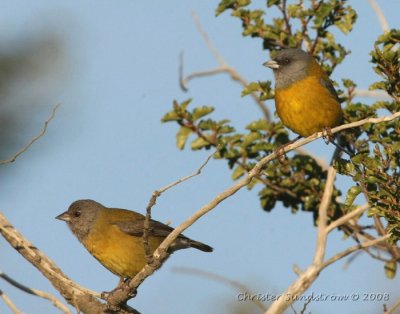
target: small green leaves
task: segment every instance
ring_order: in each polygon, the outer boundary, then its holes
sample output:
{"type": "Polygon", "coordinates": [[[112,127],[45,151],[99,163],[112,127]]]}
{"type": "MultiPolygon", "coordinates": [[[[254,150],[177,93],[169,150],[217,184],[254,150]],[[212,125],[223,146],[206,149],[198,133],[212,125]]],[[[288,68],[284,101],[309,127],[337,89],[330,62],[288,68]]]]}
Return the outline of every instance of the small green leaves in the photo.
{"type": "Polygon", "coordinates": [[[195,121],[213,112],[215,108],[207,106],[202,106],[194,109],[192,115],[192,120],[195,121]]]}
{"type": "Polygon", "coordinates": [[[236,180],[243,176],[246,172],[246,170],[240,165],[239,165],[235,167],[233,172],[231,176],[233,180],[236,180]]]}
{"type": "Polygon", "coordinates": [[[246,96],[250,94],[259,94],[258,98],[262,101],[268,100],[274,98],[274,92],[272,88],[271,87],[271,81],[259,82],[261,81],[257,82],[251,82],[242,92],[242,96],[246,96]]]}
{"type": "Polygon", "coordinates": [[[399,47],[400,43],[400,30],[392,29],[379,37],[375,44],[375,49],[370,54],[372,58],[371,62],[375,64],[374,70],[377,74],[384,78],[384,81],[377,82],[371,85],[369,89],[381,89],[386,91],[390,95],[398,99],[400,96],[400,51],[399,47]]]}
{"type": "MultiPolygon", "coordinates": [[[[216,10],[217,15],[229,10],[232,17],[240,21],[244,36],[262,39],[263,46],[273,58],[278,50],[293,47],[304,47],[312,54],[329,74],[339,65],[350,52],[335,39],[338,30],[347,35],[352,29],[358,15],[345,0],[299,1],[266,0],[263,7],[255,7],[258,3],[247,0],[221,0],[216,10]]],[[[370,123],[343,131],[339,134],[341,142],[355,154],[351,158],[344,154],[333,163],[340,175],[349,177],[353,182],[352,187],[346,191],[345,201],[339,201],[340,190],[334,186],[331,205],[328,210],[329,220],[335,219],[354,209],[361,194],[366,199],[370,206],[367,217],[380,217],[385,226],[386,232],[391,234],[390,243],[400,240],[400,119],[378,124],[370,123]]],[[[191,99],[180,103],[174,101],[172,110],[166,113],[162,119],[163,122],[174,122],[178,124],[176,140],[179,149],[189,146],[193,150],[217,149],[215,158],[224,160],[232,171],[231,175],[233,180],[238,180],[247,174],[258,161],[289,141],[288,133],[280,121],[267,121],[263,119],[248,121],[243,133],[238,133],[228,119],[218,120],[213,119],[214,106],[197,106],[191,109],[191,99]]],[[[293,212],[304,211],[312,211],[315,223],[318,218],[318,209],[326,182],[326,172],[312,156],[299,155],[292,152],[287,154],[284,164],[274,161],[265,165],[260,176],[252,179],[247,188],[259,187],[259,198],[262,208],[267,211],[271,210],[279,203],[293,212]]],[[[357,84],[348,78],[342,80],[341,102],[344,102],[344,123],[377,117],[383,112],[400,112],[400,30],[391,30],[378,37],[371,55],[375,72],[379,75],[379,80],[371,85],[369,89],[382,89],[394,98],[390,101],[378,101],[370,105],[355,101],[357,84]]],[[[274,89],[271,81],[256,81],[248,84],[242,91],[242,96],[252,95],[262,101],[274,98],[274,89]]],[[[395,273],[396,264],[386,263],[387,277],[392,278],[395,273]]]]}
{"type": "Polygon", "coordinates": [[[179,130],[176,136],[176,142],[178,149],[183,149],[186,143],[189,136],[192,132],[193,131],[189,128],[182,126],[179,130]]]}
{"type": "Polygon", "coordinates": [[[252,2],[249,0],[222,0],[219,4],[216,10],[216,14],[217,16],[229,9],[234,9],[242,7],[244,7],[250,4],[252,2]]]}
{"type": "Polygon", "coordinates": [[[354,204],[353,203],[356,197],[362,192],[362,188],[359,186],[353,186],[348,190],[345,202],[344,201],[345,206],[349,207],[354,204]]]}

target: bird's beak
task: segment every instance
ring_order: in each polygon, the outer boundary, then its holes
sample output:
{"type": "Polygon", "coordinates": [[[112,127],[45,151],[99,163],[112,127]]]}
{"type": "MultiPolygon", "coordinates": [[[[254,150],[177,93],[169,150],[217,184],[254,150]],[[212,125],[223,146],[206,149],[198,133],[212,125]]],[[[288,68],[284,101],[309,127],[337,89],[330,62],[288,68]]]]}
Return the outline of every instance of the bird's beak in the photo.
{"type": "Polygon", "coordinates": [[[70,217],[68,213],[69,212],[65,212],[55,217],[55,219],[61,220],[67,222],[71,221],[70,220],[70,217]]]}
{"type": "Polygon", "coordinates": [[[270,68],[274,70],[274,69],[278,69],[279,68],[279,64],[275,61],[273,60],[269,60],[271,61],[268,61],[262,64],[265,66],[270,68]]]}

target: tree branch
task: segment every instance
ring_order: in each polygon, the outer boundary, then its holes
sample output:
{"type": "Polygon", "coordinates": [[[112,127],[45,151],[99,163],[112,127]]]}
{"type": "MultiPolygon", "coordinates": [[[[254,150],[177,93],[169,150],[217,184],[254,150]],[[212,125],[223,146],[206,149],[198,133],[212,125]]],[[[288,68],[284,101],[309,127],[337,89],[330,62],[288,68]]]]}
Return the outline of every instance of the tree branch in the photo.
{"type": "Polygon", "coordinates": [[[329,224],[326,228],[326,232],[328,233],[332,231],[334,229],[344,224],[355,217],[362,214],[365,211],[370,207],[369,204],[365,204],[352,211],[336,220],[329,224]]]}
{"type": "Polygon", "coordinates": [[[80,286],[66,276],[56,264],[30,242],[20,233],[15,229],[0,211],[0,232],[7,242],[23,256],[27,260],[41,272],[50,282],[56,290],[60,292],[60,293],[69,304],[73,306],[79,311],[89,314],[110,313],[122,313],[124,314],[139,313],[132,308],[111,309],[105,304],[99,301],[100,294],[96,292],[80,286]]]}
{"type": "Polygon", "coordinates": [[[19,310],[16,306],[6,294],[1,290],[0,291],[0,296],[10,309],[11,310],[13,314],[23,314],[23,312],[19,310]]]}
{"type": "Polygon", "coordinates": [[[376,0],[367,0],[374,11],[378,19],[383,32],[386,32],[390,30],[390,29],[389,25],[381,8],[377,2],[376,0]]]}
{"type": "Polygon", "coordinates": [[[326,245],[328,232],[327,231],[327,214],[328,208],[331,204],[334,182],[336,174],[336,170],[331,165],[328,170],[327,178],[323,195],[320,205],[319,209],[318,224],[318,231],[317,244],[316,251],[314,256],[313,263],[315,266],[319,266],[323,261],[325,254],[326,245]]]}
{"type": "Polygon", "coordinates": [[[153,192],[148,204],[146,208],[146,216],[144,224],[143,239],[144,246],[147,263],[150,264],[152,263],[153,257],[151,253],[148,241],[149,232],[151,215],[151,208],[155,205],[157,200],[160,195],[169,189],[200,174],[203,169],[216,152],[212,152],[214,153],[210,154],[200,167],[192,174],[177,180],[160,189],[153,192]]]}
{"type": "Polygon", "coordinates": [[[396,310],[396,309],[400,307],[400,298],[393,306],[384,312],[384,314],[394,314],[396,310]]]}
{"type": "Polygon", "coordinates": [[[38,135],[31,139],[31,140],[26,146],[21,149],[13,156],[8,159],[4,160],[0,160],[0,165],[14,162],[18,157],[26,151],[38,140],[46,133],[48,126],[48,125],[55,116],[56,112],[60,105],[61,104],[57,104],[53,109],[51,114],[49,118],[45,121],[44,126],[42,130],[38,135]]]}
{"type": "MultiPolygon", "coordinates": [[[[187,86],[189,81],[195,78],[200,77],[209,76],[221,73],[226,73],[230,76],[232,80],[239,82],[243,87],[248,87],[248,82],[239,74],[237,70],[230,66],[218,51],[212,43],[207,34],[203,29],[199,18],[197,14],[193,12],[192,16],[197,30],[203,39],[209,49],[219,64],[217,68],[210,70],[195,72],[185,77],[184,76],[184,67],[183,52],[181,53],[180,58],[180,64],[179,68],[180,76],[180,85],[183,91],[187,91],[187,86]]],[[[260,100],[256,93],[251,93],[251,96],[260,109],[263,113],[266,120],[269,121],[271,120],[270,113],[264,102],[260,100]]]]}
{"type": "Polygon", "coordinates": [[[29,294],[33,295],[49,300],[56,307],[66,314],[71,314],[72,312],[59,300],[53,295],[49,293],[39,290],[30,288],[18,282],[4,273],[0,271],[0,278],[2,278],[9,283],[15,287],[29,294]]]}
{"type": "Polygon", "coordinates": [[[389,95],[384,91],[378,90],[374,90],[370,91],[370,90],[359,89],[355,89],[353,92],[354,96],[363,97],[380,99],[385,100],[392,100],[392,97],[389,95]]]}
{"type": "Polygon", "coordinates": [[[353,246],[335,255],[324,262],[321,268],[321,270],[325,268],[340,259],[347,256],[352,253],[361,249],[364,249],[375,245],[388,239],[389,239],[390,235],[391,234],[386,234],[386,235],[373,240],[366,241],[362,243],[353,246]]]}

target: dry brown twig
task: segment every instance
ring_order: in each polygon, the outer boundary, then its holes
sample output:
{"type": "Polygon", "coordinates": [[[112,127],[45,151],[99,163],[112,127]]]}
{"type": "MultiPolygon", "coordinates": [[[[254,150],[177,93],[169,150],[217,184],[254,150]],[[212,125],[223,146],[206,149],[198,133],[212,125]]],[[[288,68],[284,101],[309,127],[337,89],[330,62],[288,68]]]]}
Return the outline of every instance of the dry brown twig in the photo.
{"type": "Polygon", "coordinates": [[[287,289],[282,295],[289,296],[294,296],[287,298],[280,298],[271,304],[271,305],[265,313],[268,314],[275,314],[282,313],[295,302],[296,298],[305,292],[317,278],[319,274],[323,269],[342,258],[360,249],[367,248],[384,241],[388,239],[390,235],[386,235],[377,239],[358,244],[338,253],[325,261],[325,254],[328,234],[334,229],[360,215],[369,207],[367,206],[361,206],[355,210],[345,215],[329,224],[327,224],[327,210],[331,202],[334,180],[336,173],[334,168],[330,167],[328,171],[328,175],[324,192],[321,202],[319,210],[317,237],[316,247],[313,260],[310,266],[304,271],[300,273],[296,272],[299,276],[287,289]]]}
{"type": "Polygon", "coordinates": [[[369,3],[372,8],[377,16],[380,25],[383,32],[386,32],[390,30],[390,28],[385,16],[382,10],[376,0],[368,0],[369,3]]]}
{"type": "MultiPolygon", "coordinates": [[[[113,291],[107,300],[113,305],[117,305],[129,298],[129,295],[149,276],[160,267],[167,256],[167,249],[181,233],[193,224],[199,219],[213,209],[220,203],[233,195],[242,188],[248,185],[252,179],[259,175],[266,164],[278,157],[275,151],[259,161],[246,175],[246,176],[222,192],[217,195],[210,201],[203,206],[172,231],[163,241],[153,254],[153,262],[147,265],[133,278],[126,283],[125,289],[118,288],[113,291]]],[[[391,115],[378,118],[369,118],[335,127],[331,130],[332,134],[351,128],[356,127],[369,123],[380,123],[390,121],[400,117],[400,112],[391,115]]],[[[282,149],[282,153],[290,151],[309,143],[323,136],[324,132],[319,132],[286,146],[282,149]]],[[[387,239],[387,236],[385,236],[374,240],[366,241],[361,248],[372,246],[387,239]]],[[[301,282],[305,282],[304,274],[308,274],[306,270],[304,273],[300,274],[301,282]]],[[[327,266],[319,261],[320,270],[327,266]]],[[[318,251],[318,258],[323,255],[324,251],[318,251]]],[[[346,217],[350,220],[355,217],[350,216],[346,217]]],[[[350,252],[342,257],[347,256],[350,252]]],[[[284,305],[289,307],[289,304],[284,305]]]]}
{"type": "Polygon", "coordinates": [[[0,298],[3,299],[3,300],[12,312],[14,314],[23,314],[23,312],[19,310],[9,297],[1,290],[0,291],[0,298]]]}
{"type": "MultiPolygon", "coordinates": [[[[226,284],[240,291],[249,295],[255,295],[247,286],[235,280],[233,280],[219,274],[206,271],[199,269],[188,267],[173,267],[172,270],[173,271],[186,274],[195,275],[202,277],[208,278],[212,280],[226,284]]],[[[250,298],[251,301],[258,306],[261,310],[265,311],[266,307],[261,301],[256,298],[250,298]]]]}
{"type": "Polygon", "coordinates": [[[54,107],[49,118],[45,121],[44,126],[42,130],[38,135],[31,139],[31,141],[14,155],[11,157],[5,160],[0,160],[0,165],[14,162],[19,156],[25,152],[38,140],[42,137],[44,136],[47,131],[49,123],[54,119],[56,112],[60,106],[60,104],[58,104],[54,106],[54,107]]]}
{"type": "Polygon", "coordinates": [[[397,312],[395,312],[400,306],[400,300],[399,298],[392,307],[386,310],[385,310],[384,314],[394,314],[397,312]]]}
{"type": "MultiPolygon", "coordinates": [[[[217,61],[219,66],[213,69],[209,70],[195,72],[185,77],[183,73],[184,69],[183,52],[181,53],[180,58],[180,85],[183,91],[187,91],[187,86],[190,80],[194,79],[194,78],[210,76],[217,74],[224,73],[228,74],[231,78],[233,80],[240,83],[243,87],[247,87],[248,83],[239,73],[236,69],[229,65],[215,47],[209,38],[207,34],[203,29],[199,18],[197,14],[193,12],[192,16],[197,30],[203,39],[209,49],[217,61]]],[[[254,92],[250,95],[263,113],[265,119],[268,121],[271,119],[269,111],[264,102],[260,100],[258,96],[254,92]]]]}
{"type": "Polygon", "coordinates": [[[215,151],[207,157],[207,158],[197,170],[193,173],[185,177],[179,179],[171,183],[164,187],[153,192],[148,204],[146,208],[146,216],[144,224],[143,237],[143,242],[147,263],[150,264],[152,263],[152,256],[149,245],[148,240],[152,207],[155,205],[157,200],[160,195],[171,188],[200,174],[203,169],[214,155],[217,152],[215,151]]]}
{"type": "Polygon", "coordinates": [[[53,305],[59,309],[64,313],[67,314],[71,314],[72,312],[59,300],[53,295],[44,291],[43,291],[36,289],[30,288],[18,282],[4,273],[0,271],[0,277],[15,287],[29,294],[37,296],[48,300],[53,303],[53,305]]]}
{"type": "Polygon", "coordinates": [[[34,266],[50,281],[53,286],[64,298],[67,302],[84,313],[93,314],[103,313],[107,310],[111,313],[139,313],[131,308],[122,308],[117,311],[110,310],[107,305],[99,301],[100,294],[96,292],[80,286],[65,275],[58,266],[43,253],[31,243],[19,232],[15,229],[0,211],[0,233],[9,244],[15,249],[28,261],[34,266]]]}

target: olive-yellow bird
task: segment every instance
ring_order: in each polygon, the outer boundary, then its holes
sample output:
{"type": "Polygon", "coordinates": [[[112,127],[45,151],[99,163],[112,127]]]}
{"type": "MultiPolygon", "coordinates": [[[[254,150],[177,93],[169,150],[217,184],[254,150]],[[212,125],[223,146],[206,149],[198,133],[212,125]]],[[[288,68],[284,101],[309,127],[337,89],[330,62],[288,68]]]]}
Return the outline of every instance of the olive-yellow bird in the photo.
{"type": "MultiPolygon", "coordinates": [[[[143,233],[145,217],[143,215],[133,211],[115,208],[108,208],[92,200],[79,200],[72,203],[67,211],[55,218],[65,221],[68,225],[72,232],[91,254],[104,266],[113,273],[122,278],[132,278],[145,266],[146,262],[145,252],[143,242],[143,233]]],[[[171,232],[173,228],[154,220],[150,220],[149,237],[149,246],[152,253],[171,232]]],[[[181,234],[169,248],[168,252],[172,253],[177,250],[191,247],[206,252],[210,252],[214,249],[207,245],[190,239],[181,234]]]]}

